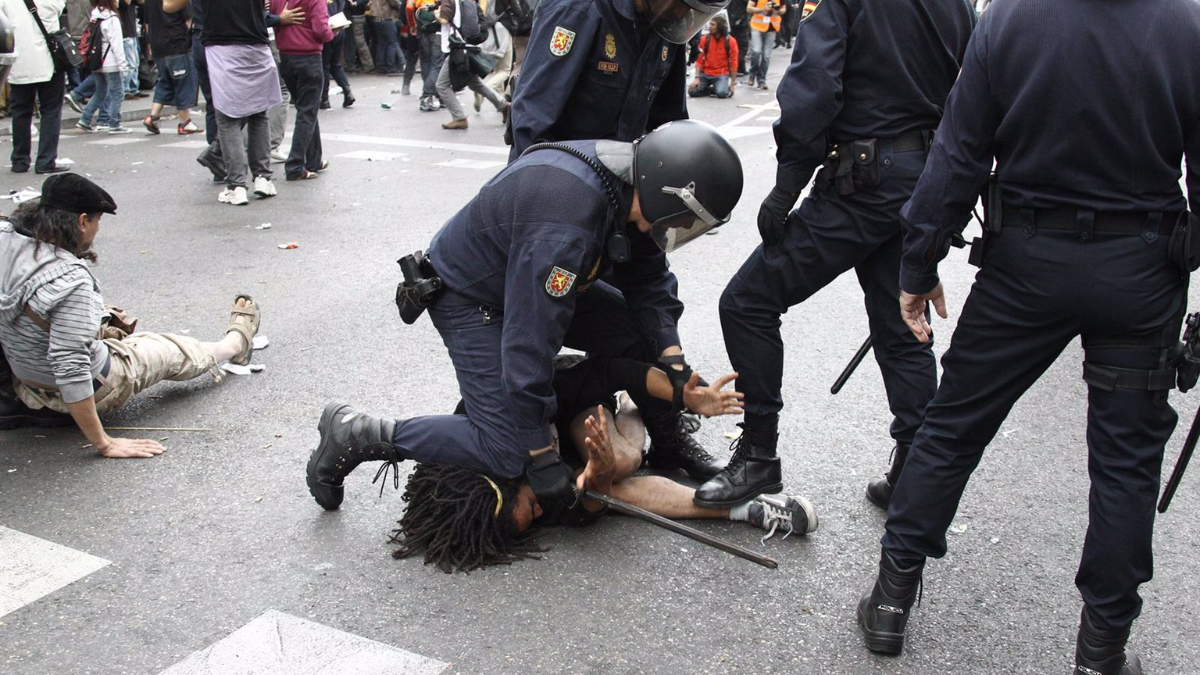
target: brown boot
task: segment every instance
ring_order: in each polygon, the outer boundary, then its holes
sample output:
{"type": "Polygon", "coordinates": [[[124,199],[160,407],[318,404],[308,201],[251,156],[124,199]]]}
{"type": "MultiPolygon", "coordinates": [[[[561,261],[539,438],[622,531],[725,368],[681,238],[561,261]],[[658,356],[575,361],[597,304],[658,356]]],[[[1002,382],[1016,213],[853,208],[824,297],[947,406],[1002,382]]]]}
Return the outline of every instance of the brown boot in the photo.
{"type": "Polygon", "coordinates": [[[466,118],[458,119],[442,124],[442,129],[455,130],[462,129],[464,130],[468,128],[468,122],[466,118]]]}

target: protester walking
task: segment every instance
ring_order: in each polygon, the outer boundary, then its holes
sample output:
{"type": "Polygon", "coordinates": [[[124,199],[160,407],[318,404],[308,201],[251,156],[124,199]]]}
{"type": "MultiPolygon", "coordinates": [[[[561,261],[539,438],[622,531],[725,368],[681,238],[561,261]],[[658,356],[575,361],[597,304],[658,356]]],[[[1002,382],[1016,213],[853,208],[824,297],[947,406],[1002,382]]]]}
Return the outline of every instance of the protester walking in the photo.
{"type": "Polygon", "coordinates": [[[285,176],[288,181],[313,179],[327,166],[322,157],[322,152],[318,116],[321,93],[325,80],[322,58],[323,46],[333,38],[323,0],[270,0],[272,13],[282,12],[287,4],[294,1],[296,7],[304,12],[305,18],[301,23],[279,26],[276,30],[276,43],[280,53],[280,71],[296,109],[291,149],[285,163],[285,176]]]}
{"type": "Polygon", "coordinates": [[[38,14],[32,13],[23,0],[0,0],[0,9],[13,25],[14,45],[18,55],[7,78],[11,88],[8,103],[12,118],[12,132],[13,146],[11,157],[12,171],[16,173],[28,172],[31,164],[33,114],[35,106],[40,110],[41,122],[38,141],[38,150],[34,167],[38,174],[54,173],[67,170],[57,165],[57,152],[61,122],[64,85],[63,74],[56,66],[44,37],[42,27],[48,32],[59,31],[59,17],[63,10],[65,0],[32,0],[38,14]]]}
{"type": "Polygon", "coordinates": [[[95,84],[95,91],[83,109],[76,125],[82,132],[91,133],[107,130],[109,134],[126,134],[132,131],[122,125],[121,108],[124,95],[122,79],[131,66],[126,59],[120,20],[117,13],[117,0],[92,0],[91,20],[97,22],[97,30],[91,39],[98,40],[96,49],[100,50],[101,66],[92,73],[95,84]]]}

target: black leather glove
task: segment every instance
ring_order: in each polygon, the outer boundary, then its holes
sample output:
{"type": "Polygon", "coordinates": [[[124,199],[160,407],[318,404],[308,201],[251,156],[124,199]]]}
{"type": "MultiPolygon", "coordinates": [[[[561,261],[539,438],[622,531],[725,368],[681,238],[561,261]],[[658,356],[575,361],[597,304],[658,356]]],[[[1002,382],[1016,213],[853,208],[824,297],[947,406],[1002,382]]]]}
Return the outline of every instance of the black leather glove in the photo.
{"type": "Polygon", "coordinates": [[[788,215],[798,199],[798,193],[790,193],[775,185],[760,207],[758,218],[758,227],[762,241],[767,246],[774,246],[783,240],[788,215]]]}
{"type": "Polygon", "coordinates": [[[575,504],[576,498],[573,470],[563,462],[557,450],[549,450],[531,459],[526,468],[526,479],[534,492],[548,522],[557,524],[561,519],[563,513],[575,504]]]}

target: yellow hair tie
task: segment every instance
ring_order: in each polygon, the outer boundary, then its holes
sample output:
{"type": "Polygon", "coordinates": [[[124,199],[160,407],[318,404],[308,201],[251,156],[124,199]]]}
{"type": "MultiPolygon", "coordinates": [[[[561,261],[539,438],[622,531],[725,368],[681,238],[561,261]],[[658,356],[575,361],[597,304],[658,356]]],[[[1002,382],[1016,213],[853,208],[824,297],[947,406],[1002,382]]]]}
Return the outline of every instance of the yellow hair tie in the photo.
{"type": "Polygon", "coordinates": [[[503,499],[501,491],[498,486],[490,477],[481,474],[481,477],[491,486],[495,493],[497,498],[497,504],[492,518],[497,519],[501,511],[503,503],[503,499]]]}

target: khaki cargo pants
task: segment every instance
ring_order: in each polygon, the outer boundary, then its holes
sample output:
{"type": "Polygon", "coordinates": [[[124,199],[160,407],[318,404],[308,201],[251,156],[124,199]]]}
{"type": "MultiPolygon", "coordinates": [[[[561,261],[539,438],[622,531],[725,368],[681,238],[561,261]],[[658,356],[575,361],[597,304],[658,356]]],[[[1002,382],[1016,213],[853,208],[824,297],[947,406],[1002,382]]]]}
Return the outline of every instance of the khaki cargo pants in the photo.
{"type": "MultiPolygon", "coordinates": [[[[163,380],[184,381],[198,377],[215,366],[216,361],[197,339],[181,335],[138,332],[121,339],[103,339],[110,355],[109,375],[94,378],[103,385],[94,392],[94,399],[98,414],[102,415],[119,409],[135,394],[163,380]]],[[[18,397],[32,409],[47,408],[58,412],[70,413],[58,392],[41,389],[14,382],[18,397]]]]}

